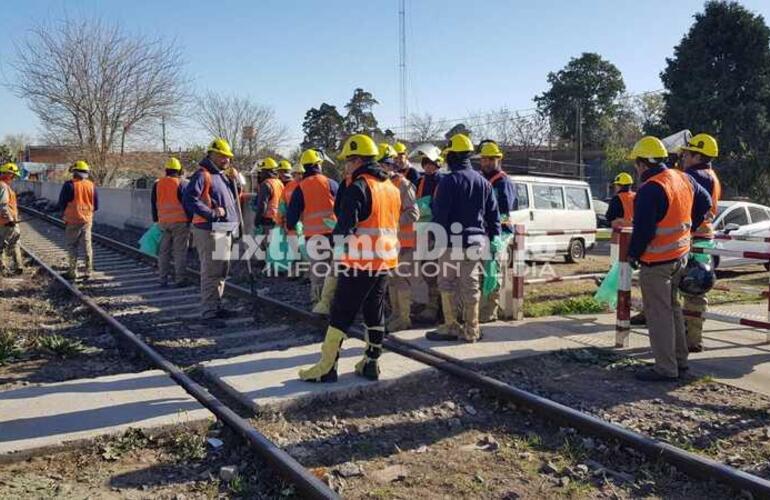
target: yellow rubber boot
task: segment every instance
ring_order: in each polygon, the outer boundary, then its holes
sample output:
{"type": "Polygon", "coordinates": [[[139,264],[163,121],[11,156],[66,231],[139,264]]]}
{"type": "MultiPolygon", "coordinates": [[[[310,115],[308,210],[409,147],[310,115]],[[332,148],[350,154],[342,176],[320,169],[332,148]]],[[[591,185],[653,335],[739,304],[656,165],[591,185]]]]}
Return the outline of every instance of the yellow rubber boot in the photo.
{"type": "Polygon", "coordinates": [[[435,330],[427,333],[425,337],[429,340],[457,340],[462,334],[462,327],[456,319],[454,295],[450,292],[441,292],[442,308],[443,309],[444,323],[435,330]]]}
{"type": "Polygon", "coordinates": [[[410,315],[411,307],[411,290],[402,290],[400,291],[396,291],[396,296],[395,301],[397,305],[396,310],[396,314],[393,315],[391,320],[388,324],[388,331],[392,332],[397,331],[410,329],[412,326],[410,315]]]}
{"type": "Polygon", "coordinates": [[[337,277],[331,276],[327,276],[324,281],[323,287],[321,293],[321,297],[319,301],[311,311],[317,314],[325,315],[329,315],[332,303],[337,286],[337,277]]]}
{"type": "Polygon", "coordinates": [[[303,380],[313,382],[335,382],[337,379],[337,362],[343,341],[346,339],[345,333],[335,327],[329,326],[327,329],[325,339],[321,347],[321,359],[313,366],[307,369],[303,369],[299,371],[299,377],[303,380]]]}

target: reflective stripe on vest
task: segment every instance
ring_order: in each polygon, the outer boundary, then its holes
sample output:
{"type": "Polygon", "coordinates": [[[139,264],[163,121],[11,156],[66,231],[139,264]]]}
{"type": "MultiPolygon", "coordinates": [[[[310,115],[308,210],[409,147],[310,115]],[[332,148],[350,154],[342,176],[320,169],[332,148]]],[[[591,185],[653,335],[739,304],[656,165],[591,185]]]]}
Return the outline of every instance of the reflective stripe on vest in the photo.
{"type": "Polygon", "coordinates": [[[622,192],[617,194],[619,200],[620,200],[623,211],[623,218],[613,220],[612,225],[614,227],[632,227],[633,223],[634,209],[634,202],[636,195],[636,193],[630,191],[622,192]]]}
{"type": "Polygon", "coordinates": [[[337,218],[333,211],[334,207],[334,199],[329,186],[329,179],[325,175],[319,174],[315,174],[304,178],[300,183],[299,187],[303,195],[304,207],[301,217],[304,234],[308,236],[323,234],[330,234],[333,230],[324,223],[324,219],[330,219],[336,222],[337,218]]]}
{"type": "Polygon", "coordinates": [[[10,184],[0,180],[0,186],[6,189],[8,193],[8,203],[7,210],[0,211],[0,226],[5,226],[12,221],[18,221],[18,211],[17,198],[15,193],[11,187],[10,184]]]}
{"type": "MultiPolygon", "coordinates": [[[[203,188],[200,195],[199,200],[210,208],[212,208],[211,197],[211,187],[212,181],[210,172],[206,168],[202,167],[198,171],[202,173],[204,180],[203,188]]],[[[196,213],[193,217],[192,222],[195,224],[204,224],[209,222],[206,218],[196,213]]]]}
{"type": "Polygon", "coordinates": [[[81,224],[88,223],[93,221],[94,204],[94,183],[88,179],[73,179],[72,183],[74,193],[73,198],[67,205],[64,211],[63,218],[66,223],[75,224],[81,224]]]}
{"type": "Polygon", "coordinates": [[[646,181],[653,182],[662,187],[668,202],[668,209],[664,217],[657,225],[655,235],[640,258],[643,263],[655,263],[676,260],[689,252],[690,246],[691,213],[694,200],[694,193],[693,186],[685,173],[672,169],[667,169],[646,181]]]}
{"type": "Polygon", "coordinates": [[[156,191],[156,204],[158,220],[159,223],[174,223],[187,222],[189,220],[178,195],[180,180],[178,177],[167,176],[158,180],[155,187],[156,191]]]}
{"type": "Polygon", "coordinates": [[[271,189],[271,197],[267,205],[263,218],[270,219],[274,221],[279,221],[278,210],[284,187],[283,183],[277,178],[269,178],[262,181],[269,185],[271,189]]]}
{"type": "Polygon", "coordinates": [[[714,235],[713,222],[718,211],[718,203],[721,198],[721,184],[713,169],[710,168],[706,170],[711,178],[712,182],[712,192],[710,193],[712,201],[710,209],[700,226],[694,231],[692,237],[700,239],[713,239],[714,235]]]}
{"type": "Polygon", "coordinates": [[[346,253],[341,260],[346,264],[356,269],[375,271],[393,269],[398,265],[398,221],[401,209],[400,193],[392,183],[380,180],[368,174],[363,174],[359,177],[366,182],[371,194],[371,214],[364,220],[358,222],[353,235],[346,237],[346,253]]]}
{"type": "MultiPolygon", "coordinates": [[[[399,224],[399,241],[402,248],[416,248],[416,233],[413,221],[407,223],[399,224]]],[[[408,182],[400,173],[390,179],[399,190],[399,196],[402,180],[408,182]]],[[[403,201],[402,199],[402,210],[404,210],[403,201]]]]}

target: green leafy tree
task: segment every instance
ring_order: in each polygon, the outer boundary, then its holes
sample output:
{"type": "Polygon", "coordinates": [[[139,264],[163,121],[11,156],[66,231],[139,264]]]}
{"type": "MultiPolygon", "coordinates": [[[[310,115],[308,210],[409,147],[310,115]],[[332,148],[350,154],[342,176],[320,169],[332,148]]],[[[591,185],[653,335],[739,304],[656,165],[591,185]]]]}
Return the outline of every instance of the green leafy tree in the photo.
{"type": "Polygon", "coordinates": [[[343,118],[335,106],[324,103],[318,108],[312,108],[306,112],[303,125],[304,138],[302,144],[303,149],[312,147],[316,148],[320,148],[326,151],[337,151],[341,141],[345,133],[343,118]]]}
{"type": "Polygon", "coordinates": [[[571,59],[565,67],[557,72],[549,72],[547,79],[551,89],[534,98],[539,110],[550,117],[553,131],[564,139],[574,140],[576,136],[576,121],[577,105],[581,107],[584,143],[590,146],[601,146],[606,138],[606,122],[614,117],[618,110],[618,99],[626,89],[621,73],[617,67],[597,54],[593,53],[583,53],[580,57],[571,59]]]}
{"type": "Polygon", "coordinates": [[[694,24],[676,47],[661,77],[667,91],[665,97],[664,123],[673,131],[685,128],[714,135],[720,143],[719,168],[729,190],[751,194],[763,199],[767,198],[766,191],[759,192],[757,187],[766,184],[763,180],[768,174],[768,147],[770,140],[770,30],[762,17],[751,12],[736,2],[710,1],[705,4],[704,12],[696,14],[694,24]]]}
{"type": "Polygon", "coordinates": [[[372,94],[360,88],[356,88],[351,99],[345,106],[347,113],[344,120],[344,130],[348,134],[364,133],[373,136],[382,134],[378,126],[378,122],[372,110],[375,105],[379,104],[372,94]]]}

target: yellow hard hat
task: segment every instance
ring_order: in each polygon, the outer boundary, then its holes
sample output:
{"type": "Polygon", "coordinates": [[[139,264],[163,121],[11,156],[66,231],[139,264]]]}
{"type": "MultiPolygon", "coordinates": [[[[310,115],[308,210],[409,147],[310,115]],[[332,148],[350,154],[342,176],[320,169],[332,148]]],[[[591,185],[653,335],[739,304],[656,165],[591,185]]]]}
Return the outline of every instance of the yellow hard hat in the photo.
{"type": "Polygon", "coordinates": [[[291,171],[293,172],[291,173],[299,173],[303,174],[305,173],[305,169],[303,165],[301,163],[293,166],[291,171]]]}
{"type": "Polygon", "coordinates": [[[234,156],[231,149],[230,145],[226,139],[222,138],[215,138],[210,145],[207,152],[213,152],[218,153],[231,159],[234,156]]]}
{"type": "Polygon", "coordinates": [[[700,154],[712,158],[718,157],[718,143],[714,137],[705,133],[699,133],[691,138],[688,142],[687,145],[682,147],[681,150],[685,150],[700,154]]]}
{"type": "Polygon", "coordinates": [[[273,170],[277,168],[278,167],[278,163],[271,157],[267,157],[259,163],[259,169],[262,170],[273,170]]]}
{"type": "Polygon", "coordinates": [[[285,159],[279,161],[276,170],[287,171],[291,171],[292,167],[291,162],[285,159]]]}
{"type": "Polygon", "coordinates": [[[166,161],[165,165],[165,169],[168,170],[182,171],[182,166],[179,160],[175,157],[171,157],[166,161]]]}
{"type": "Polygon", "coordinates": [[[624,186],[632,185],[634,181],[631,175],[625,172],[621,172],[614,178],[613,184],[624,186]]]}
{"type": "Polygon", "coordinates": [[[300,161],[300,165],[314,165],[321,164],[324,160],[317,150],[313,149],[307,149],[301,154],[300,161]]]}
{"type": "Polygon", "coordinates": [[[628,160],[645,159],[663,159],[668,157],[668,153],[664,145],[660,139],[652,136],[645,136],[638,141],[634,146],[632,150],[627,157],[628,160]]]}
{"type": "Polygon", "coordinates": [[[474,152],[474,147],[471,140],[467,135],[458,133],[451,137],[449,146],[446,151],[451,152],[459,153],[474,152]]]}
{"type": "Polygon", "coordinates": [[[503,154],[496,142],[489,140],[483,142],[480,153],[480,157],[495,158],[503,158],[503,154]]]}
{"type": "Polygon", "coordinates": [[[13,174],[17,177],[20,177],[20,171],[18,167],[15,163],[9,162],[0,166],[0,174],[7,173],[13,174]]]}
{"type": "Polygon", "coordinates": [[[408,153],[407,152],[407,146],[400,142],[396,142],[393,146],[393,148],[395,151],[397,155],[404,154],[408,153]]]}
{"type": "Polygon", "coordinates": [[[394,147],[386,143],[380,143],[378,146],[378,152],[377,161],[381,162],[386,159],[390,159],[395,158],[398,154],[394,147]]]}
{"type": "Polygon", "coordinates": [[[84,172],[88,172],[90,171],[90,167],[89,166],[86,162],[82,160],[78,160],[72,165],[71,170],[74,171],[84,172]]]}
{"type": "Polygon", "coordinates": [[[377,146],[372,138],[364,134],[356,134],[349,137],[344,144],[342,150],[338,156],[338,160],[347,160],[350,156],[373,157],[377,157],[379,152],[377,146]]]}

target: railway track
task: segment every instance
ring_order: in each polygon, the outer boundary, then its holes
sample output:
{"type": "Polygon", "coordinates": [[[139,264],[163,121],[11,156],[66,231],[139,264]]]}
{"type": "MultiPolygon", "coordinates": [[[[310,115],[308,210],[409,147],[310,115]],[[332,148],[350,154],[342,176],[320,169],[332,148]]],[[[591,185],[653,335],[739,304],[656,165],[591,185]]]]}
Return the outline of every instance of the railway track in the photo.
{"type": "MultiPolygon", "coordinates": [[[[61,220],[22,206],[23,211],[35,217],[24,224],[23,248],[34,260],[96,313],[126,340],[159,367],[169,373],[175,381],[225,423],[235,430],[309,498],[332,498],[336,495],[291,457],[250,426],[248,422],[210,394],[169,359],[178,359],[189,365],[207,357],[227,355],[227,343],[216,342],[220,336],[226,341],[252,337],[271,340],[256,344],[252,343],[243,349],[276,349],[274,342],[314,342],[324,319],[297,306],[259,294],[252,296],[247,288],[229,282],[226,289],[239,305],[242,315],[232,319],[224,330],[205,332],[213,342],[192,356],[179,354],[180,347],[163,343],[189,337],[190,320],[196,318],[197,297],[193,287],[168,291],[158,289],[153,269],[154,259],[125,244],[94,233],[96,275],[86,283],[68,284],[52,267],[60,263],[65,254],[61,246],[61,220]],[[263,306],[255,309],[270,311],[268,315],[260,314],[260,329],[249,327],[254,321],[252,300],[263,306]],[[291,323],[291,340],[281,327],[291,323]]],[[[738,490],[745,490],[763,498],[770,497],[770,481],[608,422],[488,376],[454,359],[388,336],[384,343],[386,349],[457,377],[500,398],[531,409],[546,418],[605,439],[615,440],[644,454],[654,460],[664,460],[697,479],[722,481],[738,490]]],[[[363,330],[354,328],[350,336],[363,338],[363,330]]]]}

